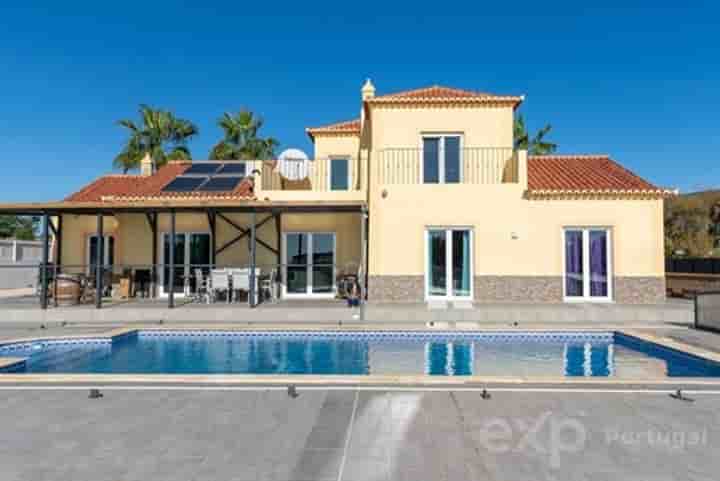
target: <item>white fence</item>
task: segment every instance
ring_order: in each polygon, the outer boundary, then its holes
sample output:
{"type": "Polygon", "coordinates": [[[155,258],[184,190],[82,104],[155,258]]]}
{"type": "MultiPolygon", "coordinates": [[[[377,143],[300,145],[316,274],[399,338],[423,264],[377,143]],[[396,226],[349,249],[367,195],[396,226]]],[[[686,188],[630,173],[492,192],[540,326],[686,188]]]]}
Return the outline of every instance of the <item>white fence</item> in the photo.
{"type": "Polygon", "coordinates": [[[720,331],[720,291],[697,292],[695,299],[695,327],[700,328],[720,331]]]}
{"type": "Polygon", "coordinates": [[[34,287],[37,282],[38,270],[37,265],[41,262],[42,252],[42,242],[38,241],[27,241],[8,239],[0,239],[0,266],[13,266],[5,268],[0,267],[0,289],[7,289],[29,287],[34,287]],[[13,267],[27,265],[27,268],[19,267],[13,267]]]}

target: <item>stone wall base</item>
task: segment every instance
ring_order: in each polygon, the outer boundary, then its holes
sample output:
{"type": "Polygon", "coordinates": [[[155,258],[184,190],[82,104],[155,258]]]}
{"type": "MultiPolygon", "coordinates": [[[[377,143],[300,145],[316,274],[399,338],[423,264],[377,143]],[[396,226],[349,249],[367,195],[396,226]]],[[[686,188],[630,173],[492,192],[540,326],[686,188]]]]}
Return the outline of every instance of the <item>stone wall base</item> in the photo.
{"type": "Polygon", "coordinates": [[[368,297],[371,302],[424,302],[424,276],[370,276],[368,282],[368,297]]]}
{"type": "MultiPolygon", "coordinates": [[[[474,302],[563,303],[563,276],[475,276],[474,281],[474,302]]],[[[368,299],[373,302],[424,302],[424,276],[370,276],[368,287],[368,299]]],[[[623,304],[652,304],[665,302],[665,277],[615,277],[613,287],[614,301],[623,304]]]]}
{"type": "Polygon", "coordinates": [[[666,286],[665,277],[615,277],[613,289],[614,299],[617,303],[630,304],[652,304],[665,302],[666,298],[666,286]]]}
{"type": "Polygon", "coordinates": [[[548,276],[475,276],[474,297],[476,302],[521,302],[556,303],[563,302],[562,277],[548,276]]]}

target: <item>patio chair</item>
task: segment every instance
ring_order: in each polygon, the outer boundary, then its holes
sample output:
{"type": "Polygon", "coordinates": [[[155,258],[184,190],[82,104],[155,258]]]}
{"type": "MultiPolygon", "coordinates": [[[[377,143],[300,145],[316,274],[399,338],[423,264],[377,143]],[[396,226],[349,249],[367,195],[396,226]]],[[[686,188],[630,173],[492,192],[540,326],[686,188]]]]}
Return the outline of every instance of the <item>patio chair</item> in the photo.
{"type": "Polygon", "coordinates": [[[277,269],[272,269],[269,275],[261,278],[260,283],[260,291],[262,295],[262,302],[268,299],[270,303],[275,303],[278,299],[277,290],[278,286],[277,279],[277,269]]]}
{"type": "Polygon", "coordinates": [[[248,292],[248,303],[249,301],[250,279],[250,269],[246,268],[241,269],[230,269],[230,276],[232,280],[233,299],[239,299],[234,294],[243,291],[248,292]]]}
{"type": "Polygon", "coordinates": [[[229,274],[227,270],[212,270],[210,278],[210,298],[213,303],[217,302],[218,294],[221,293],[225,293],[228,303],[230,302],[231,294],[229,280],[229,274]]]}
{"type": "Polygon", "coordinates": [[[208,280],[201,268],[194,269],[195,277],[195,286],[194,299],[197,301],[210,303],[208,285],[208,280]]]}

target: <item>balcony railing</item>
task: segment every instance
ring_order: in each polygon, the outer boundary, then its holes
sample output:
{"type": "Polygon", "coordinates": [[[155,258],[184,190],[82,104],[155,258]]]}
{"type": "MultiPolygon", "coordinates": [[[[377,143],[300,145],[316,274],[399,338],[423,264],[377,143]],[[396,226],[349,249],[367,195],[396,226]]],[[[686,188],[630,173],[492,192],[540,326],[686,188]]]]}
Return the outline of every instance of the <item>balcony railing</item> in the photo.
{"type": "Polygon", "coordinates": [[[383,149],[378,152],[377,173],[379,184],[406,184],[439,183],[433,180],[439,177],[442,184],[442,175],[437,174],[442,171],[446,177],[445,183],[480,184],[492,184],[517,183],[519,170],[517,152],[512,148],[476,147],[462,148],[459,153],[459,169],[457,158],[453,160],[443,153],[435,154],[426,153],[420,148],[393,148],[383,149]],[[453,176],[449,176],[447,172],[456,172],[453,176]]]}
{"type": "Polygon", "coordinates": [[[365,171],[361,162],[353,158],[322,158],[307,160],[290,160],[254,161],[250,171],[257,170],[260,174],[260,186],[263,191],[310,191],[319,192],[342,191],[360,191],[366,188],[365,171]]]}

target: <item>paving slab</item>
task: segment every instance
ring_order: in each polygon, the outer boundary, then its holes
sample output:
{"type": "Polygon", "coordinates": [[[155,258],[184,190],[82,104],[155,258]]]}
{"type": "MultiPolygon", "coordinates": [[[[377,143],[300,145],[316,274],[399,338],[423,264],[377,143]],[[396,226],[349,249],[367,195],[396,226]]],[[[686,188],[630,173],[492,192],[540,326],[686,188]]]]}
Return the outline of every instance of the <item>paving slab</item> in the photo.
{"type": "Polygon", "coordinates": [[[491,400],[482,400],[476,392],[422,392],[301,390],[294,400],[281,391],[105,391],[102,399],[88,399],[86,391],[0,391],[0,463],[3,480],[253,480],[454,480],[483,479],[505,481],[642,479],[647,480],[711,480],[720,472],[720,395],[696,394],[692,403],[675,400],[663,393],[595,393],[491,392],[491,400]]]}

